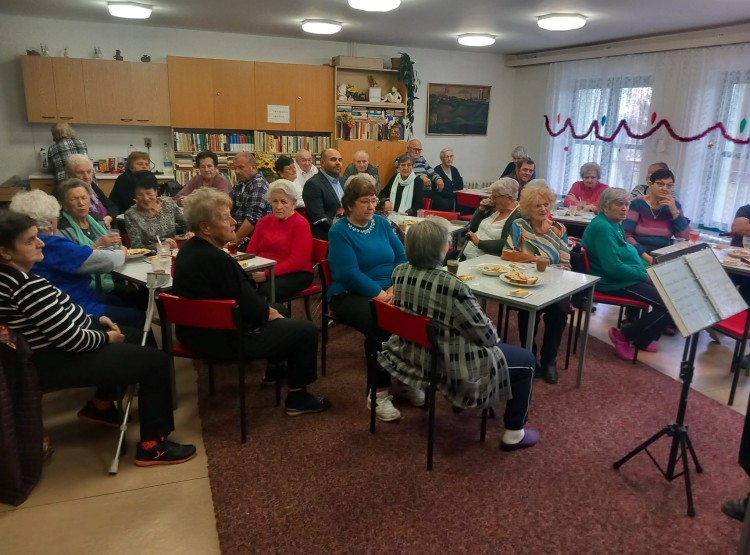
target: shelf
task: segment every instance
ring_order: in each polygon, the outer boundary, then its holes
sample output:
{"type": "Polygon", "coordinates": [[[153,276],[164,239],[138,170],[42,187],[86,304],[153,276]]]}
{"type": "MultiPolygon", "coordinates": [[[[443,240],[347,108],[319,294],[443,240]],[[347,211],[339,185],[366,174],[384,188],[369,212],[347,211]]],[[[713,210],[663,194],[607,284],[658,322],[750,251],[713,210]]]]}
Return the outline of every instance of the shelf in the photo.
{"type": "Polygon", "coordinates": [[[363,68],[344,66],[332,66],[338,70],[342,70],[362,72],[368,72],[372,73],[376,72],[383,73],[383,72],[388,73],[398,74],[398,70],[382,68],[363,68]]]}
{"type": "Polygon", "coordinates": [[[360,106],[376,108],[383,108],[402,109],[406,109],[406,104],[402,103],[375,102],[361,101],[336,101],[336,106],[345,106],[349,107],[356,106],[360,106]]]}

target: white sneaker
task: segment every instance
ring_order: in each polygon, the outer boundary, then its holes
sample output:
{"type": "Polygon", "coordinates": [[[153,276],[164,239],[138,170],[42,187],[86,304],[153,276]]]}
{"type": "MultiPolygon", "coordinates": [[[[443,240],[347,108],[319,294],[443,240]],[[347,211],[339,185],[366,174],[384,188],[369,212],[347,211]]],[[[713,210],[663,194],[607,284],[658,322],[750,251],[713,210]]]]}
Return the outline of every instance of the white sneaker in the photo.
{"type": "MultiPolygon", "coordinates": [[[[387,390],[376,392],[376,406],[375,410],[377,418],[382,421],[387,422],[397,420],[401,418],[401,413],[394,406],[392,402],[393,397],[389,394],[387,390]]],[[[366,406],[369,411],[371,407],[371,399],[368,394],[366,406]]]]}
{"type": "Polygon", "coordinates": [[[412,386],[399,382],[396,388],[396,392],[399,397],[406,398],[414,407],[422,407],[425,403],[425,394],[424,390],[418,389],[412,386]]]}

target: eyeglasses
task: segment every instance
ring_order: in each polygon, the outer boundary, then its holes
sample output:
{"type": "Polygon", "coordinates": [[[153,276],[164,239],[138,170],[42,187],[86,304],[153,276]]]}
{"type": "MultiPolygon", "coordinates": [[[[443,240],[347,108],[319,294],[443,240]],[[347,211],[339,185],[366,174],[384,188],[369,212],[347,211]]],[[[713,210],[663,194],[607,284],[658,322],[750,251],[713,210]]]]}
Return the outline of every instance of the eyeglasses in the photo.
{"type": "Polygon", "coordinates": [[[378,198],[363,198],[365,197],[357,199],[357,203],[364,205],[371,205],[375,206],[378,204],[379,200],[378,198]]]}
{"type": "Polygon", "coordinates": [[[666,182],[659,180],[654,182],[651,184],[661,187],[667,187],[669,188],[674,187],[675,183],[673,182],[666,182]]]}

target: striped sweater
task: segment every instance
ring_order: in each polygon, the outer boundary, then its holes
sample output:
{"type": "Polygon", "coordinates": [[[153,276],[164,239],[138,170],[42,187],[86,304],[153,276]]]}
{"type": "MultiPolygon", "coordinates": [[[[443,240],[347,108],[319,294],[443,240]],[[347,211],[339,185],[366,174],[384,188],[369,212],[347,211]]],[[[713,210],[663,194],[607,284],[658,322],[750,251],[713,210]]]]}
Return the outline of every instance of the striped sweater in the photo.
{"type": "Polygon", "coordinates": [[[105,332],[89,329],[92,323],[90,318],[81,307],[73,303],[69,296],[50,284],[47,280],[33,274],[26,273],[5,264],[0,264],[0,320],[10,328],[23,334],[30,347],[35,350],[50,346],[69,352],[78,352],[95,350],[108,343],[109,339],[105,332]]]}
{"type": "Polygon", "coordinates": [[[631,202],[627,218],[622,223],[626,236],[626,240],[635,247],[639,255],[670,245],[673,236],[688,239],[690,230],[688,221],[683,214],[680,203],[675,201],[679,214],[678,218],[673,218],[667,206],[663,206],[658,209],[652,209],[644,198],[634,198],[631,202]]]}

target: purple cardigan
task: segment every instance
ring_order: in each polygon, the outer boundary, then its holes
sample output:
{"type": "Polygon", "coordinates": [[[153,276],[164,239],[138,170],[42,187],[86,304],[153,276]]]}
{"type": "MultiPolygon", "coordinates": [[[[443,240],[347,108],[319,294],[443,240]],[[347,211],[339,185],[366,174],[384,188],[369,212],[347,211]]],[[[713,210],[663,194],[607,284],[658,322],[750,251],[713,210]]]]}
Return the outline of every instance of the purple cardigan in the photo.
{"type": "MultiPolygon", "coordinates": [[[[196,175],[175,195],[174,199],[178,206],[182,206],[182,202],[184,197],[203,186],[203,179],[200,175],[196,175]]],[[[229,194],[232,188],[229,182],[221,173],[217,173],[211,185],[213,187],[227,194],[229,194]]]]}

